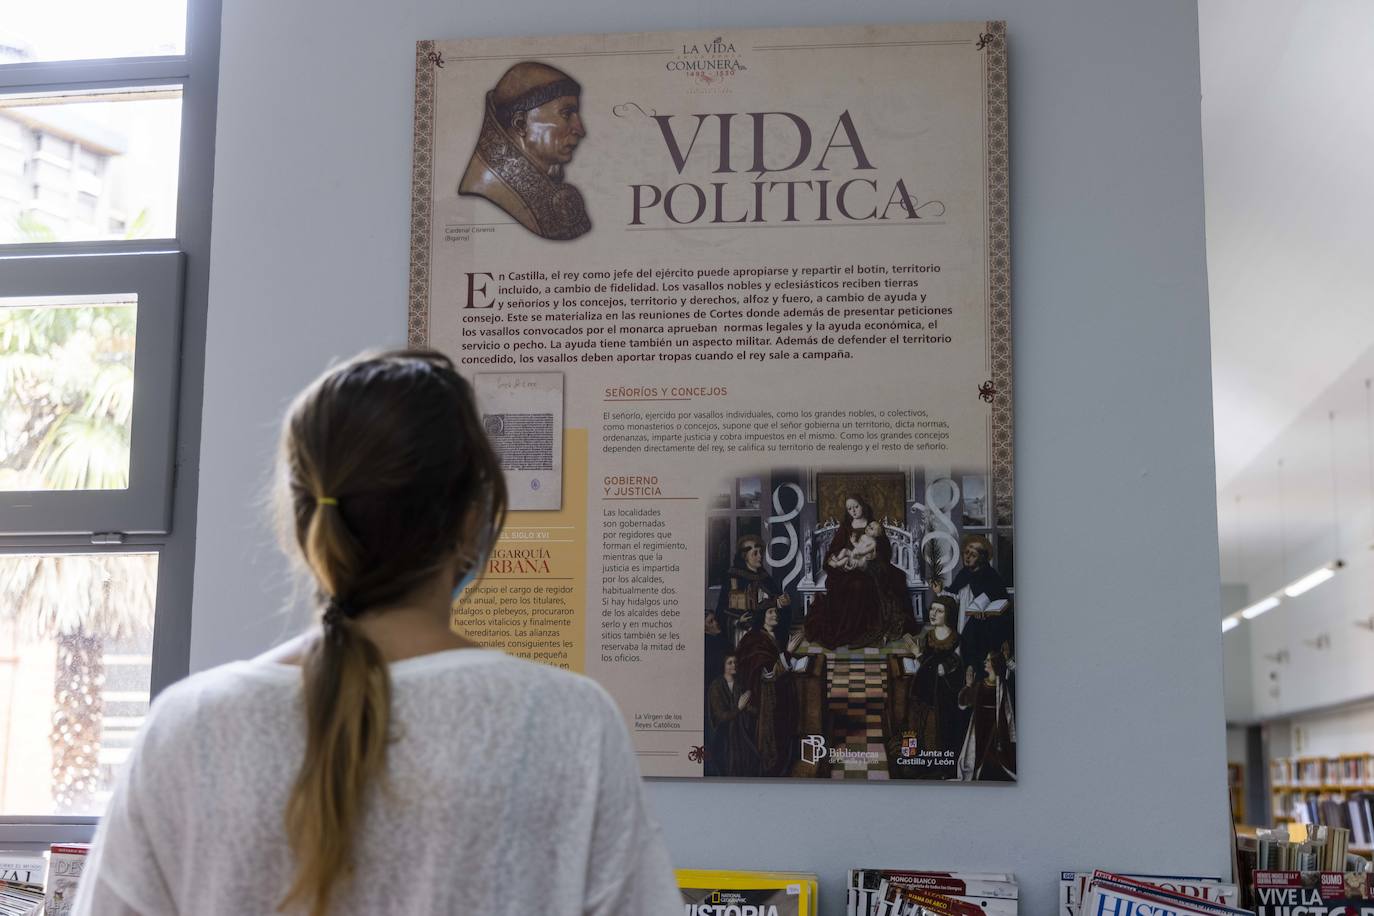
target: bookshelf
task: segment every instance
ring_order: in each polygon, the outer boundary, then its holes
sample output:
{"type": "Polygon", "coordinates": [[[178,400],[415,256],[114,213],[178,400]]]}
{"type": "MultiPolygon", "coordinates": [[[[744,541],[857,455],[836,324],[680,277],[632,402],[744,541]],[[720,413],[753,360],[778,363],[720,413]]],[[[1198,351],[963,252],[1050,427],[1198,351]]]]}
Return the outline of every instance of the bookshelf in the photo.
{"type": "Polygon", "coordinates": [[[1350,851],[1369,856],[1374,851],[1374,784],[1374,752],[1331,756],[1308,756],[1271,759],[1269,765],[1271,807],[1275,823],[1296,826],[1306,823],[1326,824],[1353,829],[1350,851]]]}

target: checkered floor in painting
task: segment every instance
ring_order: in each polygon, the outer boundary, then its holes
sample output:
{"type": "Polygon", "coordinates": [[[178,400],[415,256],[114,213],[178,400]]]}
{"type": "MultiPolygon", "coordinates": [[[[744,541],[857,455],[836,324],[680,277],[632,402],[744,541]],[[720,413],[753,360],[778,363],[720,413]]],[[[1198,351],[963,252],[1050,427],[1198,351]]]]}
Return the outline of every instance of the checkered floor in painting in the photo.
{"type": "Polygon", "coordinates": [[[846,759],[832,764],[831,779],[884,780],[889,779],[882,724],[884,701],[885,656],[881,649],[872,648],[830,654],[828,672],[828,702],[832,745],[859,752],[876,752],[876,759],[846,759]]]}

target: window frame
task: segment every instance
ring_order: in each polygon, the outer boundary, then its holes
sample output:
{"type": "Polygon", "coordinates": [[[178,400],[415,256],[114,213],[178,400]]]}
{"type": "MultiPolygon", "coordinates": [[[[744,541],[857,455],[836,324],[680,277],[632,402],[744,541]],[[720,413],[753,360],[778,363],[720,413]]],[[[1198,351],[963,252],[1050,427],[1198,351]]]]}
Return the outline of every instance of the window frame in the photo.
{"type": "MultiPolygon", "coordinates": [[[[181,86],[182,97],[175,237],[128,240],[0,244],[0,297],[12,296],[9,267],[28,259],[174,254],[180,263],[179,333],[165,354],[173,368],[172,428],[163,483],[169,494],[170,521],[164,533],[137,533],[115,523],[106,536],[74,533],[0,534],[0,554],[64,551],[158,552],[159,556],[152,657],[151,696],[189,673],[191,618],[204,375],[222,0],[187,0],[185,53],[179,55],[0,64],[0,95],[61,91],[90,91],[122,87],[181,86]]],[[[90,841],[98,819],[93,816],[0,815],[0,844],[7,848],[46,848],[50,843],[90,841]]],[[[145,330],[140,298],[140,339],[145,330]]],[[[131,484],[135,461],[143,460],[131,454],[131,484]]]]}
{"type": "Polygon", "coordinates": [[[96,818],[81,816],[52,816],[46,817],[0,816],[0,835],[7,849],[19,851],[47,851],[52,843],[91,843],[98,822],[96,818]]]}
{"type": "MultiPolygon", "coordinates": [[[[78,815],[0,814],[0,848],[45,851],[51,843],[90,843],[100,818],[93,815],[78,815]]],[[[76,543],[62,543],[65,539],[43,538],[46,544],[22,543],[34,539],[0,536],[0,558],[10,555],[57,554],[108,555],[154,553],[158,555],[157,600],[154,623],[153,672],[150,681],[150,702],[157,692],[157,642],[164,585],[176,581],[163,562],[167,552],[154,541],[141,544],[97,545],[88,540],[76,543]]]]}
{"type": "Polygon", "coordinates": [[[175,430],[184,257],[178,251],[127,254],[0,257],[4,294],[0,307],[10,298],[110,295],[137,295],[134,366],[135,380],[127,489],[0,491],[0,536],[53,534],[94,535],[102,533],[133,534],[167,534],[171,527],[172,479],[175,430]]]}

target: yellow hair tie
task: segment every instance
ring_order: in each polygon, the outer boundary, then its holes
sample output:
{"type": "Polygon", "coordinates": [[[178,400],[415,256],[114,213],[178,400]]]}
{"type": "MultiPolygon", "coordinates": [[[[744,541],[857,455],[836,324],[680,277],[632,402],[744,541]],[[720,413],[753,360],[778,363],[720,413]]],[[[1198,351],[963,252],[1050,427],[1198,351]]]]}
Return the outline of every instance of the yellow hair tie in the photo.
{"type": "Polygon", "coordinates": [[[317,505],[320,506],[329,505],[338,507],[338,501],[336,498],[328,497],[317,497],[317,505]]]}

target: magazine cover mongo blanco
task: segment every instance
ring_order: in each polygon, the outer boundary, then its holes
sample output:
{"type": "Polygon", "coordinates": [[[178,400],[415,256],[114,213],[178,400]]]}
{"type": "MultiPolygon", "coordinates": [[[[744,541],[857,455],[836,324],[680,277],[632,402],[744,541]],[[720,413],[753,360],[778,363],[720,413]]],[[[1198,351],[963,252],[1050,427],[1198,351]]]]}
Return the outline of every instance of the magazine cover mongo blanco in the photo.
{"type": "Polygon", "coordinates": [[[477,385],[480,409],[507,465],[513,509],[481,582],[455,606],[455,627],[483,644],[590,675],[606,687],[624,711],[646,776],[1005,782],[1016,779],[1016,689],[1006,36],[1003,22],[934,25],[681,32],[422,42],[417,45],[410,342],[444,350],[477,385]]]}

